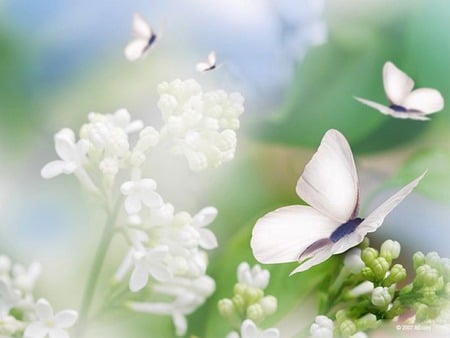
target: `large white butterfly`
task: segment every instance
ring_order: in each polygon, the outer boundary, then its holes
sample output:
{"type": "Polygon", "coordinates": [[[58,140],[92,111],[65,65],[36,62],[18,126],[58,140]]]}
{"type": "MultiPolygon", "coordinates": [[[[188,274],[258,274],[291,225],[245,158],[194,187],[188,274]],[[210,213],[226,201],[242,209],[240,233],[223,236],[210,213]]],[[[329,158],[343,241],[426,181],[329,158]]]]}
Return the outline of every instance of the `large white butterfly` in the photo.
{"type": "Polygon", "coordinates": [[[442,96],[438,90],[429,88],[421,88],[413,90],[414,82],[409,76],[399,69],[391,62],[385,62],[383,69],[383,81],[385,93],[391,105],[387,106],[372,101],[356,97],[358,101],[380,111],[381,113],[398,118],[420,120],[430,120],[426,115],[434,113],[443,109],[444,105],[444,101],[442,96]]]}
{"type": "Polygon", "coordinates": [[[157,35],[153,31],[150,26],[140,14],[135,13],[134,15],[132,28],[134,37],[132,41],[127,44],[124,51],[126,58],[130,61],[134,61],[145,56],[149,49],[153,46],[157,39],[157,35]]]}
{"type": "Polygon", "coordinates": [[[196,70],[200,72],[203,72],[212,70],[216,68],[217,67],[216,62],[216,53],[213,51],[211,51],[208,55],[207,60],[204,62],[200,62],[196,64],[196,70]]]}
{"type": "Polygon", "coordinates": [[[291,274],[305,270],[326,260],[332,255],[341,253],[358,244],[363,240],[367,233],[372,232],[382,225],[385,218],[417,185],[425,173],[401,189],[375,210],[365,219],[358,217],[359,201],[359,188],[357,172],[350,147],[344,136],[338,130],[329,130],[325,134],[317,151],[307,165],[297,183],[296,189],[297,195],[311,206],[295,205],[280,208],[261,217],[255,224],[252,234],[251,245],[255,258],[260,262],[266,264],[292,262],[297,261],[301,264],[291,274]]]}

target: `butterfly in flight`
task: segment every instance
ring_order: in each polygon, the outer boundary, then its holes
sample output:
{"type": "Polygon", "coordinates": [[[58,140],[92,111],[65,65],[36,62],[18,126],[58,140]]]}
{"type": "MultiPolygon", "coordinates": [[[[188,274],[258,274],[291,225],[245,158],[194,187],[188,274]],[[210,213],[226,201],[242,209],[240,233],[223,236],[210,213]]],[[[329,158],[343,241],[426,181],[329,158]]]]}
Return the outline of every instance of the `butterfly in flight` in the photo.
{"type": "Polygon", "coordinates": [[[383,81],[385,93],[389,101],[390,105],[388,106],[375,102],[357,97],[355,97],[356,100],[377,110],[384,114],[403,119],[425,120],[429,120],[428,114],[436,113],[444,108],[444,101],[442,96],[438,90],[429,88],[421,88],[413,90],[414,82],[409,76],[399,69],[391,62],[385,62],[383,69],[383,81]]]}
{"type": "Polygon", "coordinates": [[[134,37],[127,45],[124,51],[126,58],[130,61],[134,61],[144,57],[157,40],[157,36],[154,32],[146,20],[139,14],[135,13],[134,15],[132,28],[134,37]]]}
{"type": "Polygon", "coordinates": [[[382,224],[385,218],[417,185],[425,173],[408,184],[383,203],[365,218],[358,217],[359,205],[359,188],[358,177],[351,149],[345,137],[338,131],[333,129],[326,132],[317,151],[305,168],[303,173],[297,182],[296,191],[299,197],[311,206],[297,205],[282,207],[263,216],[256,223],[252,231],[251,246],[255,258],[260,262],[266,264],[292,262],[297,261],[301,264],[291,274],[306,270],[326,260],[332,255],[341,253],[362,242],[367,233],[376,231],[382,224]]]}
{"type": "Polygon", "coordinates": [[[217,68],[216,59],[216,53],[213,51],[212,51],[208,54],[207,59],[205,62],[200,62],[196,64],[196,70],[200,72],[203,72],[210,71],[217,68]]]}

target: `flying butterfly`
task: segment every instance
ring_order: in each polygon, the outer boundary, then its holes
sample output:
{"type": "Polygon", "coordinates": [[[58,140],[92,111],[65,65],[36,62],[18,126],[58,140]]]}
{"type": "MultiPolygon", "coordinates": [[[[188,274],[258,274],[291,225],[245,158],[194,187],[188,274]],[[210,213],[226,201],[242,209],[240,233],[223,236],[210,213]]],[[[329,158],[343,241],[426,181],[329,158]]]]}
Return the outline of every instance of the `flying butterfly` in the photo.
{"type": "Polygon", "coordinates": [[[213,51],[212,51],[208,54],[207,59],[205,62],[200,62],[196,64],[196,70],[200,72],[203,72],[210,71],[217,68],[216,59],[216,53],[213,51]]]}
{"type": "Polygon", "coordinates": [[[385,93],[390,103],[389,107],[369,100],[355,97],[356,100],[377,110],[384,114],[403,119],[425,120],[429,120],[428,115],[442,110],[444,106],[444,101],[442,96],[438,90],[429,88],[421,88],[413,90],[414,82],[409,76],[399,69],[391,62],[385,62],[383,69],[383,81],[385,93]]]}
{"type": "Polygon", "coordinates": [[[130,61],[135,61],[145,56],[150,49],[155,43],[158,37],[154,32],[146,20],[139,14],[135,13],[134,15],[132,28],[134,37],[127,45],[124,51],[126,58],[130,61]]]}
{"type": "Polygon", "coordinates": [[[297,182],[296,191],[299,197],[311,206],[295,205],[280,208],[265,215],[257,221],[252,231],[251,246],[255,258],[260,262],[266,264],[292,262],[297,261],[301,264],[291,274],[306,270],[326,260],[332,255],[341,253],[360,243],[369,232],[373,232],[381,226],[386,216],[407,196],[411,193],[425,174],[417,178],[401,189],[377,208],[364,219],[358,216],[359,206],[359,188],[358,177],[351,149],[345,137],[338,130],[329,130],[325,134],[317,151],[305,168],[303,173],[297,182]]]}

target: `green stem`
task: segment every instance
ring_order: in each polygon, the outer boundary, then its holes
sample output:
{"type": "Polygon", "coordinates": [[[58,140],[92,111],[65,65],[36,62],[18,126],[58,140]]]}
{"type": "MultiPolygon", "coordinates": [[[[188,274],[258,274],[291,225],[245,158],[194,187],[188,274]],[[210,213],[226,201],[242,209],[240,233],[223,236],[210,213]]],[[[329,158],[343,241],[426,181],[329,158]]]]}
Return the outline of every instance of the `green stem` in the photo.
{"type": "Polygon", "coordinates": [[[99,246],[98,246],[90,272],[89,278],[86,284],[83,295],[80,311],[80,318],[76,330],[76,337],[80,338],[84,336],[86,330],[89,313],[99,276],[110,244],[115,232],[114,227],[119,209],[119,203],[121,202],[121,198],[119,198],[114,208],[108,210],[108,216],[104,227],[99,246]]]}

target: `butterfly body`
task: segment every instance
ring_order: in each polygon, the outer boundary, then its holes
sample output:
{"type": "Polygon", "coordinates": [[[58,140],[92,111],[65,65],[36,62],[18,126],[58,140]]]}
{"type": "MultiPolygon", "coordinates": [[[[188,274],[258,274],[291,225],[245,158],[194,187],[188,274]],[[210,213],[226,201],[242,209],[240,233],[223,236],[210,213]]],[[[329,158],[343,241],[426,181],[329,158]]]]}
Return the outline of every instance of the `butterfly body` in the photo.
{"type": "Polygon", "coordinates": [[[405,107],[398,105],[392,104],[388,107],[391,109],[397,112],[406,112],[408,111],[405,107]]]}
{"type": "Polygon", "coordinates": [[[354,232],[357,227],[361,224],[364,219],[362,218],[357,217],[357,218],[352,219],[343,224],[342,224],[337,228],[333,232],[330,236],[330,240],[335,243],[339,240],[343,238],[345,236],[354,232]]]}

